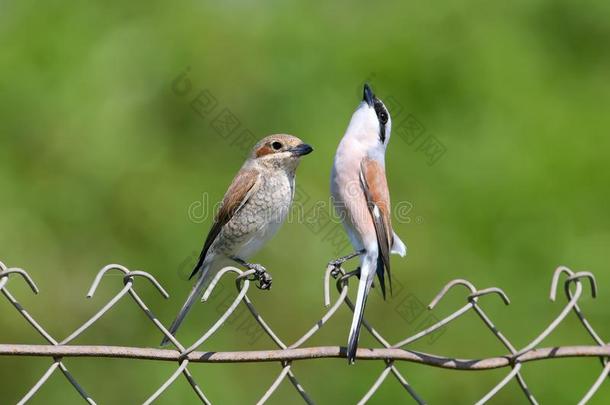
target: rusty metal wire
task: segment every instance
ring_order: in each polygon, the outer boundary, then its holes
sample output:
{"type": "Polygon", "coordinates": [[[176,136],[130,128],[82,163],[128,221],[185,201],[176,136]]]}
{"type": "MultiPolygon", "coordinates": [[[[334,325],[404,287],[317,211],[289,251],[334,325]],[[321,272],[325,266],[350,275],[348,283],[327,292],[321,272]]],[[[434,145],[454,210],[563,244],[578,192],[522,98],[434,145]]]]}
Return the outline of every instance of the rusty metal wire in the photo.
{"type": "MultiPolygon", "coordinates": [[[[309,404],[315,403],[292,370],[292,361],[346,356],[343,347],[301,347],[323,327],[344,303],[353,312],[353,305],[348,296],[349,281],[355,272],[346,273],[340,265],[329,265],[324,275],[324,302],[327,309],[323,316],[301,337],[293,343],[284,342],[257,311],[247,294],[251,283],[260,275],[253,270],[243,271],[234,267],[226,267],[217,274],[203,296],[202,302],[208,299],[221,278],[234,272],[237,293],[231,304],[210,329],[203,331],[201,337],[188,347],[175,338],[146,305],[134,288],[136,279],[146,280],[153,285],[165,299],[170,296],[152,275],[141,271],[132,271],[116,263],[106,266],[99,271],[86,296],[91,299],[106,274],[112,271],[122,273],[123,287],[102,308],[61,342],[52,337],[12,295],[7,286],[11,279],[22,278],[34,293],[38,294],[38,288],[27,272],[19,268],[9,268],[0,261],[0,291],[22,316],[49,344],[41,345],[0,344],[0,355],[50,357],[51,365],[18,403],[27,403],[58,369],[87,403],[95,404],[94,400],[77,381],[61,360],[66,357],[108,357],[177,362],[177,368],[156,391],[145,400],[144,404],[150,404],[162,395],[182,374],[200,401],[206,404],[211,403],[188,370],[191,363],[236,362],[277,362],[281,368],[278,375],[256,403],[263,404],[270,398],[281,383],[287,378],[304,401],[309,404]],[[177,350],[110,346],[77,346],[69,344],[87,330],[128,294],[161,333],[168,338],[177,350]],[[244,304],[258,324],[278,349],[238,352],[203,352],[198,350],[233,314],[240,303],[244,304]],[[331,306],[331,278],[335,278],[338,295],[331,306]]],[[[357,359],[384,361],[384,368],[358,403],[366,403],[389,376],[393,375],[411,398],[420,405],[426,403],[396,366],[396,361],[406,361],[437,367],[461,370],[482,370],[507,367],[511,370],[476,403],[482,404],[487,402],[512,380],[517,382],[526,398],[532,404],[538,403],[521,373],[523,363],[565,357],[598,357],[603,365],[598,377],[584,394],[579,404],[584,404],[590,400],[610,374],[610,344],[603,341],[580,309],[579,302],[584,293],[583,281],[588,280],[592,296],[597,296],[597,283],[591,272],[575,272],[561,265],[554,273],[551,284],[550,299],[556,301],[560,277],[565,274],[564,289],[567,302],[556,318],[522,349],[517,349],[497,327],[478,302],[489,295],[497,295],[507,306],[511,303],[505,292],[496,287],[477,289],[469,280],[457,279],[446,284],[428,306],[430,310],[436,307],[447,293],[455,287],[462,286],[467,290],[466,303],[460,308],[427,328],[394,344],[390,343],[365,319],[362,323],[382,347],[374,349],[358,349],[357,359]],[[475,312],[483,324],[509,352],[505,355],[486,359],[465,360],[422,353],[406,349],[409,345],[436,332],[469,312],[475,312]],[[566,318],[572,311],[596,344],[589,346],[571,346],[544,348],[538,347],[566,318]]]]}

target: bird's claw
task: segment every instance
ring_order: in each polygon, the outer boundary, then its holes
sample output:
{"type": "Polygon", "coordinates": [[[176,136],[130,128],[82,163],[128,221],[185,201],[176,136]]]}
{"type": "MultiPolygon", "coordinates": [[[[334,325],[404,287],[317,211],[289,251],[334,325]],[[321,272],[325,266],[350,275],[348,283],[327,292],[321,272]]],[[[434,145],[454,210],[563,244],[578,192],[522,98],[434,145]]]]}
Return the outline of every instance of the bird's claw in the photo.
{"type": "Polygon", "coordinates": [[[332,269],[330,272],[330,275],[334,278],[332,279],[336,279],[341,275],[341,271],[342,269],[340,264],[337,264],[333,262],[330,262],[328,265],[329,268],[333,268],[332,269]]]}
{"type": "Polygon", "coordinates": [[[252,281],[258,281],[257,288],[264,290],[269,290],[272,285],[272,276],[262,265],[258,264],[252,264],[250,267],[251,270],[254,270],[254,272],[249,279],[252,281]]]}
{"type": "Polygon", "coordinates": [[[358,251],[353,253],[336,259],[329,262],[327,268],[332,268],[330,275],[335,279],[342,275],[342,265],[347,261],[364,253],[364,251],[358,251]]]}

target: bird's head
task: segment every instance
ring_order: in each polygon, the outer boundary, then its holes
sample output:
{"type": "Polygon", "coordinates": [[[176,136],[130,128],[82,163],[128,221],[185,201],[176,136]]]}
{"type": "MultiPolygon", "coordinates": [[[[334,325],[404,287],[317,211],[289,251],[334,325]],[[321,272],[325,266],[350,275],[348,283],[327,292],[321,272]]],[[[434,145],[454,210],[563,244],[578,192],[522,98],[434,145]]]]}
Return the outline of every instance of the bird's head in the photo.
{"type": "Polygon", "coordinates": [[[259,164],[267,167],[276,168],[284,167],[285,168],[295,168],[297,167],[301,157],[312,152],[313,148],[295,136],[284,134],[275,134],[264,138],[253,147],[250,158],[254,160],[259,164]]]}
{"type": "Polygon", "coordinates": [[[348,135],[360,143],[369,150],[377,150],[384,151],[390,139],[391,127],[391,118],[388,110],[382,101],[375,96],[370,86],[365,84],[363,90],[363,97],[352,117],[346,133],[348,135]]]}

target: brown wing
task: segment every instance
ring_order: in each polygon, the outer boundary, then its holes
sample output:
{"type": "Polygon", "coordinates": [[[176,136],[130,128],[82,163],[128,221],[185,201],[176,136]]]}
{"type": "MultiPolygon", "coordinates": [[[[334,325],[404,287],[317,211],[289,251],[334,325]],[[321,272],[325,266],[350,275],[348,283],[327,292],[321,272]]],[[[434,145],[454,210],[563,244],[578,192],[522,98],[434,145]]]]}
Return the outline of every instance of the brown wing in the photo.
{"type": "Polygon", "coordinates": [[[365,158],[361,163],[361,171],[360,176],[361,182],[367,201],[369,209],[375,228],[378,245],[380,261],[378,262],[377,271],[383,295],[385,299],[384,267],[387,272],[391,292],[390,256],[390,252],[393,241],[393,233],[391,223],[390,210],[390,199],[384,167],[378,162],[369,158],[365,158]]]}
{"type": "Polygon", "coordinates": [[[248,200],[256,185],[259,177],[259,171],[252,169],[245,169],[239,171],[226,193],[221,203],[221,207],[214,220],[214,223],[207,236],[201,253],[198,262],[189,278],[192,278],[200,269],[206,257],[208,251],[212,244],[216,239],[224,225],[230,221],[233,216],[244,204],[248,200]]]}

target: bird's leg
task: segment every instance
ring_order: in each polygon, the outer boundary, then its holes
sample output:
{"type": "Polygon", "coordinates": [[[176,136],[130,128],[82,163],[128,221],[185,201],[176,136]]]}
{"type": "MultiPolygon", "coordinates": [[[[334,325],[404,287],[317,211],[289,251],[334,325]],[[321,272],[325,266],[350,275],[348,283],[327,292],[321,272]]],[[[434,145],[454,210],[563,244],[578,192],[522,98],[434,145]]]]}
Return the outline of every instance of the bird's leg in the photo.
{"type": "Polygon", "coordinates": [[[259,264],[249,263],[240,258],[236,257],[231,257],[232,261],[233,260],[245,268],[249,270],[254,270],[254,273],[251,278],[248,279],[252,281],[256,280],[260,283],[256,284],[258,288],[264,290],[269,290],[272,285],[272,278],[271,273],[267,272],[266,268],[259,264]]]}
{"type": "MultiPolygon", "coordinates": [[[[358,278],[360,281],[361,273],[361,267],[359,266],[354,270],[350,272],[344,273],[346,274],[341,277],[342,280],[344,280],[354,276],[358,278]]],[[[371,284],[371,288],[375,288],[375,284],[374,280],[371,284]]]]}
{"type": "MultiPolygon", "coordinates": [[[[355,257],[359,256],[365,252],[365,250],[360,250],[345,256],[332,260],[328,264],[327,269],[332,267],[331,275],[335,278],[338,276],[342,265],[347,261],[355,257]]],[[[359,267],[357,270],[359,276],[359,267]]]]}
{"type": "Polygon", "coordinates": [[[360,266],[355,269],[355,270],[345,273],[341,278],[341,280],[345,280],[351,277],[355,277],[354,276],[359,279],[360,279],[361,270],[360,266]]]}

